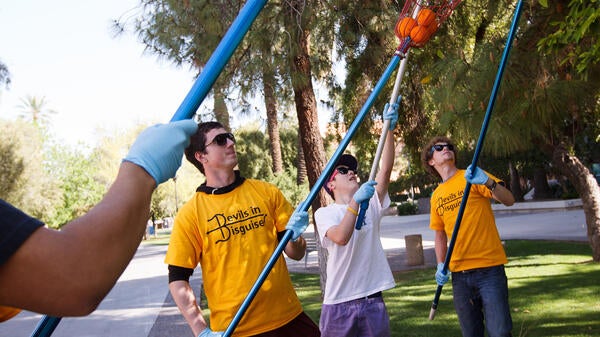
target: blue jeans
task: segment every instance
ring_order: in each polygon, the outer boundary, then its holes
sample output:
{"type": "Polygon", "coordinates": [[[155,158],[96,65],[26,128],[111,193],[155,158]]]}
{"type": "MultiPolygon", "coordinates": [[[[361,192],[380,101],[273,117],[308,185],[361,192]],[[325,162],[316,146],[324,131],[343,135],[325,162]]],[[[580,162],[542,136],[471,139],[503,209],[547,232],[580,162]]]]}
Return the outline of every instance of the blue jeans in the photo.
{"type": "Polygon", "coordinates": [[[483,337],[485,329],[490,337],[511,336],[512,322],[508,300],[508,285],[504,265],[452,273],[453,299],[456,312],[458,316],[463,336],[468,337],[483,337]]]}

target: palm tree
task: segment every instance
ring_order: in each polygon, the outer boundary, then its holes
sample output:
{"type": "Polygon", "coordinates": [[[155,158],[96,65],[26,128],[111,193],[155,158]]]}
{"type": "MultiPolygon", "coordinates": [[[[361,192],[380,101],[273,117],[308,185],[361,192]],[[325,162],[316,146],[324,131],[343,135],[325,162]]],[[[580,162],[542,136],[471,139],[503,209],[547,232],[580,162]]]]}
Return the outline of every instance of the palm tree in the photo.
{"type": "Polygon", "coordinates": [[[33,124],[37,126],[41,126],[45,125],[49,123],[51,119],[51,115],[57,113],[56,111],[47,107],[48,101],[43,97],[28,96],[25,98],[21,99],[21,104],[19,105],[20,111],[19,117],[26,120],[30,120],[33,124]]]}

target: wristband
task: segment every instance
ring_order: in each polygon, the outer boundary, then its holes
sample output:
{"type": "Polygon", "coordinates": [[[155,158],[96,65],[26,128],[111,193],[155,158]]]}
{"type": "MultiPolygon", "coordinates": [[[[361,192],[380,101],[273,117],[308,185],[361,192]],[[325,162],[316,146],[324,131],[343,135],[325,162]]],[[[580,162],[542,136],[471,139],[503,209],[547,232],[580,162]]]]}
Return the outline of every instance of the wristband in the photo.
{"type": "Polygon", "coordinates": [[[491,186],[487,186],[487,184],[486,187],[488,187],[489,190],[493,192],[497,185],[496,181],[494,180],[492,180],[492,182],[491,186]]]}
{"type": "Polygon", "coordinates": [[[358,216],[358,212],[349,206],[347,208],[348,211],[356,216],[358,216]]]}

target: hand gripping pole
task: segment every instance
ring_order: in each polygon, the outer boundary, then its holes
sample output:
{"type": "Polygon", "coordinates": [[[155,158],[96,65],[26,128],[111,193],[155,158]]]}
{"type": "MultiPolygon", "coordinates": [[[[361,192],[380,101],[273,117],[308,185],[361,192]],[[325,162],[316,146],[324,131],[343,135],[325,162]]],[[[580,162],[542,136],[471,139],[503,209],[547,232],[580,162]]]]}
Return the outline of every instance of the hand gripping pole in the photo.
{"type": "MultiPolygon", "coordinates": [[[[401,97],[399,94],[399,90],[406,67],[409,50],[402,53],[402,59],[396,78],[390,102],[384,107],[384,114],[389,109],[395,109],[397,110],[400,103],[401,97]]],[[[368,180],[374,180],[377,172],[379,163],[389,128],[390,121],[385,120],[382,128],[382,132],[380,137],[368,180]]],[[[361,203],[359,213],[354,227],[358,230],[361,229],[364,222],[364,218],[370,201],[366,200],[361,203]]]]}
{"type": "MultiPolygon", "coordinates": [[[[513,19],[503,54],[492,90],[490,99],[488,105],[472,162],[472,167],[475,171],[479,156],[482,150],[485,137],[499,88],[503,75],[504,70],[512,45],[522,8],[522,0],[519,0],[515,9],[513,19]]],[[[470,192],[471,184],[467,181],[461,202],[450,242],[448,248],[442,271],[446,273],[449,265],[463,215],[470,192]]],[[[429,316],[429,320],[433,320],[435,315],[443,286],[438,285],[431,308],[429,316]]]]}

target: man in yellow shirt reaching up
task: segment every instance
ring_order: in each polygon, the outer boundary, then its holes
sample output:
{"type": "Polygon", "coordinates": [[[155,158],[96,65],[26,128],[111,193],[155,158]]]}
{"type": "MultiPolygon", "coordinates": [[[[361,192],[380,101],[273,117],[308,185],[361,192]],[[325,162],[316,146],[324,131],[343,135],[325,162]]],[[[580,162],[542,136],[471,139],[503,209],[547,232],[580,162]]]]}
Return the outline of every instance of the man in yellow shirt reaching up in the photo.
{"type": "Polygon", "coordinates": [[[426,170],[441,179],[442,183],[435,189],[431,197],[431,207],[430,228],[435,231],[435,249],[437,261],[436,283],[443,285],[448,281],[450,272],[452,272],[453,297],[463,336],[468,337],[483,336],[486,329],[490,337],[511,336],[512,322],[508,300],[507,276],[504,269],[507,259],[496,226],[490,200],[492,198],[508,206],[514,204],[514,197],[499,179],[478,168],[473,171],[470,165],[465,171],[456,167],[456,149],[451,140],[445,137],[434,137],[422,151],[422,161],[426,170]],[[467,181],[472,184],[447,273],[443,273],[443,265],[446,258],[448,239],[452,235],[467,181]]]}

